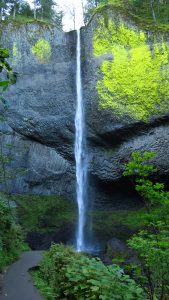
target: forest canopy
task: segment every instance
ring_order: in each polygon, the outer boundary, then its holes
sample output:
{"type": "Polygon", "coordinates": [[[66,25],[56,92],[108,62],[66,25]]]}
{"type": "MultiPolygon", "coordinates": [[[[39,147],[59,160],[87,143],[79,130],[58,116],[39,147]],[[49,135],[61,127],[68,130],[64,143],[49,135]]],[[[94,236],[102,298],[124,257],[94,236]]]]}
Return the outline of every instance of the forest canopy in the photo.
{"type": "Polygon", "coordinates": [[[62,12],[57,3],[57,1],[49,0],[34,0],[33,2],[33,6],[30,6],[28,2],[25,0],[1,0],[0,3],[0,19],[3,20],[9,20],[11,19],[15,20],[19,18],[24,18],[23,21],[29,18],[42,20],[46,20],[51,22],[59,27],[62,27],[62,16],[63,18],[62,12]]]}

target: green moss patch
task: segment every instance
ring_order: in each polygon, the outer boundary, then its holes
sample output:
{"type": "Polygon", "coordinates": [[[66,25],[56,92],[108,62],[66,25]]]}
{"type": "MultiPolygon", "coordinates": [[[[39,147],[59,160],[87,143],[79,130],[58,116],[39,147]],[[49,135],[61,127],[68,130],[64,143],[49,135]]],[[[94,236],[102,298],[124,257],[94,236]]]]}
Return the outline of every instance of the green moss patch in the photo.
{"type": "Polygon", "coordinates": [[[40,64],[44,64],[49,62],[51,55],[51,46],[49,42],[47,40],[43,39],[39,39],[34,46],[33,45],[31,49],[33,54],[33,56],[34,54],[37,58],[40,64]]]}
{"type": "Polygon", "coordinates": [[[103,16],[99,22],[94,34],[93,43],[95,56],[102,56],[107,54],[112,56],[112,60],[104,60],[101,66],[102,79],[97,82],[97,88],[99,96],[99,104],[101,108],[111,110],[118,118],[133,119],[137,121],[148,121],[152,116],[161,115],[168,112],[169,94],[169,45],[161,36],[161,42],[156,40],[155,35],[153,38],[154,42],[149,46],[147,36],[143,31],[131,28],[122,21],[112,21],[109,17],[107,24],[105,24],[105,20],[103,16]]]}
{"type": "MultiPolygon", "coordinates": [[[[17,209],[19,221],[26,233],[32,232],[47,233],[53,232],[58,233],[66,228],[75,227],[77,220],[77,214],[76,203],[70,201],[62,197],[54,196],[20,195],[14,197],[15,200],[18,206],[17,209]]],[[[92,213],[93,223],[93,230],[94,234],[100,241],[104,241],[110,239],[115,236],[120,239],[124,240],[128,239],[132,233],[137,231],[144,226],[145,218],[146,213],[144,208],[134,211],[110,211],[112,210],[107,211],[95,210],[93,212],[89,211],[88,214],[89,220],[92,213]]],[[[153,212],[158,214],[158,208],[153,212]]]]}
{"type": "Polygon", "coordinates": [[[3,21],[2,21],[1,25],[4,24],[8,24],[10,23],[14,25],[14,26],[17,25],[22,25],[32,23],[36,23],[40,25],[49,26],[51,26],[52,25],[50,21],[48,20],[43,19],[43,20],[36,19],[35,21],[35,19],[31,17],[21,16],[16,16],[15,20],[10,18],[3,21]]]}
{"type": "Polygon", "coordinates": [[[14,197],[15,200],[18,206],[18,215],[20,222],[22,226],[26,232],[30,232],[34,231],[43,233],[48,232],[56,232],[64,228],[64,227],[73,225],[76,221],[76,209],[74,204],[70,200],[66,200],[65,198],[57,196],[48,196],[26,195],[19,195],[14,197]]]}
{"type": "MultiPolygon", "coordinates": [[[[124,241],[125,241],[130,238],[131,235],[137,232],[145,226],[147,221],[148,216],[145,208],[142,208],[137,210],[131,211],[110,211],[112,210],[106,211],[99,211],[95,210],[93,214],[93,227],[94,235],[100,240],[108,240],[114,237],[115,237],[124,241]]],[[[154,220],[158,218],[161,213],[161,208],[159,207],[155,207],[157,208],[153,208],[152,213],[154,220]]]]}

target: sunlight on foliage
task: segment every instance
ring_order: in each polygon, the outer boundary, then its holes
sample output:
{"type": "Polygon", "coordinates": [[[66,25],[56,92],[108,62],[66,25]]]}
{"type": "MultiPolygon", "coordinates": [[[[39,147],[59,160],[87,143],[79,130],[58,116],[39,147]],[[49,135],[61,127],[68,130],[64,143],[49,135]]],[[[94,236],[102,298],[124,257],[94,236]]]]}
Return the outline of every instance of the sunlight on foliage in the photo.
{"type": "Polygon", "coordinates": [[[33,47],[32,45],[32,50],[31,48],[33,55],[35,55],[36,56],[40,64],[43,64],[48,63],[51,56],[51,46],[49,42],[44,39],[41,39],[37,41],[37,42],[33,47]]]}
{"type": "Polygon", "coordinates": [[[103,78],[97,82],[97,88],[100,99],[100,104],[103,109],[112,109],[117,117],[128,116],[133,119],[147,121],[150,116],[164,113],[164,112],[168,111],[169,89],[169,66],[168,62],[169,56],[169,45],[163,41],[154,43],[151,47],[146,42],[146,37],[143,31],[136,31],[127,27],[121,22],[116,24],[111,22],[110,19],[106,27],[102,19],[94,35],[94,55],[99,56],[112,53],[113,59],[112,61],[104,60],[101,67],[103,78]]]}

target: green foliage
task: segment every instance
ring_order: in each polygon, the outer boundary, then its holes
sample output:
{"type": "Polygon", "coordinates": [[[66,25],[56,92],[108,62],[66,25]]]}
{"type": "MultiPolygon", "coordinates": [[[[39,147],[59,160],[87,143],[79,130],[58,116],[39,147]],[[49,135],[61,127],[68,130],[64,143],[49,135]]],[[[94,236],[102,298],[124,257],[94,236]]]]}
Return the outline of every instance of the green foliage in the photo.
{"type": "MultiPolygon", "coordinates": [[[[100,299],[104,300],[117,299],[134,300],[145,299],[142,291],[129,276],[123,274],[122,270],[117,265],[106,266],[98,259],[88,257],[80,253],[75,253],[71,247],[66,247],[62,245],[53,245],[50,250],[44,255],[44,259],[40,266],[40,270],[38,274],[38,280],[35,281],[42,286],[41,279],[48,284],[50,295],[46,295],[48,299],[79,299],[83,300],[92,299],[100,299]]],[[[42,289],[45,294],[46,287],[42,289]]]]}
{"type": "Polygon", "coordinates": [[[8,265],[14,261],[19,255],[22,251],[26,249],[26,246],[23,241],[23,233],[19,225],[16,225],[13,218],[12,219],[12,214],[11,209],[8,208],[6,202],[2,196],[1,194],[0,201],[0,221],[1,219],[0,226],[0,272],[3,270],[6,265],[8,265]]]}
{"type": "Polygon", "coordinates": [[[105,23],[104,18],[100,18],[98,27],[95,32],[93,41],[94,49],[94,53],[96,56],[105,55],[105,59],[102,64],[101,69],[103,75],[103,79],[98,81],[97,88],[100,99],[100,104],[103,109],[112,109],[113,113],[118,117],[124,116],[122,117],[128,116],[133,119],[147,121],[151,116],[164,113],[168,110],[169,88],[169,66],[168,62],[169,54],[169,48],[167,43],[163,42],[159,43],[155,42],[152,48],[146,43],[146,34],[142,31],[139,32],[126,26],[123,22],[113,23],[110,19],[105,23]],[[106,55],[112,56],[112,60],[106,60],[106,55]]]}
{"type": "Polygon", "coordinates": [[[131,235],[131,234],[136,232],[137,231],[144,225],[146,212],[145,209],[140,209],[132,211],[113,210],[109,209],[110,210],[103,210],[105,211],[98,210],[94,210],[92,214],[93,220],[93,230],[94,236],[98,238],[98,240],[106,241],[110,240],[113,236],[115,236],[124,241],[126,241],[131,235]]]}
{"type": "Polygon", "coordinates": [[[53,13],[54,13],[53,9],[53,5],[55,4],[53,0],[42,0],[40,1],[41,7],[41,14],[42,18],[48,19],[52,19],[53,13]]]}
{"type": "Polygon", "coordinates": [[[160,183],[154,183],[147,177],[157,170],[151,162],[151,161],[155,154],[154,153],[146,152],[142,155],[138,152],[132,154],[132,160],[125,166],[124,176],[134,176],[136,185],[136,189],[143,199],[147,210],[147,214],[145,214],[145,221],[144,225],[145,229],[132,237],[128,242],[130,247],[135,250],[139,259],[139,263],[135,265],[130,265],[130,270],[135,278],[143,287],[147,293],[149,299],[152,300],[154,299],[167,300],[169,293],[169,192],[164,191],[164,184],[160,183]],[[151,208],[158,207],[158,214],[151,208]]]}
{"type": "Polygon", "coordinates": [[[108,7],[109,9],[113,8],[114,9],[120,8],[122,10],[126,12],[126,15],[135,17],[135,19],[139,20],[139,18],[143,22],[147,22],[155,27],[156,24],[167,24],[169,19],[169,4],[168,0],[103,0],[97,1],[91,0],[87,0],[87,3],[85,11],[85,16],[87,16],[87,21],[91,18],[92,14],[93,14],[104,9],[108,7]]]}
{"type": "Polygon", "coordinates": [[[27,17],[28,19],[29,17],[33,18],[33,11],[30,6],[28,2],[23,2],[22,4],[21,2],[20,8],[18,12],[18,15],[27,17]]]}
{"type": "MultiPolygon", "coordinates": [[[[20,223],[26,232],[30,232],[35,231],[43,233],[49,232],[53,232],[58,233],[62,231],[66,228],[74,228],[77,218],[77,213],[75,204],[71,201],[59,196],[26,195],[17,195],[13,197],[17,204],[17,210],[20,223]]],[[[117,234],[118,229],[118,238],[119,238],[125,241],[131,236],[131,233],[135,232],[143,226],[146,220],[146,213],[145,209],[141,209],[129,212],[127,211],[105,210],[103,211],[95,209],[92,213],[93,221],[93,228],[94,236],[98,237],[100,241],[101,240],[108,240],[117,234]]],[[[155,208],[154,211],[154,218],[161,212],[155,208]]],[[[91,218],[90,213],[92,212],[88,211],[88,217],[91,218]]]]}
{"type": "Polygon", "coordinates": [[[37,58],[40,64],[44,64],[49,62],[51,54],[51,47],[50,43],[46,40],[44,39],[40,39],[40,41],[39,39],[33,47],[32,45],[32,50],[33,56],[34,54],[37,58]]]}
{"type": "Polygon", "coordinates": [[[139,151],[137,152],[133,152],[131,158],[131,159],[125,166],[125,171],[123,172],[123,176],[129,176],[134,175],[140,178],[145,177],[147,177],[152,173],[156,172],[158,170],[154,166],[150,161],[154,158],[155,154],[154,152],[144,152],[142,156],[139,151]]]}
{"type": "Polygon", "coordinates": [[[140,263],[132,268],[134,275],[135,279],[139,281],[145,289],[149,295],[154,297],[149,299],[162,299],[167,300],[169,293],[169,237],[168,239],[169,228],[161,229],[161,223],[160,226],[156,227],[156,234],[149,231],[143,231],[136,235],[131,238],[128,243],[131,248],[136,251],[140,263]]]}
{"type": "MultiPolygon", "coordinates": [[[[6,108],[6,101],[3,97],[2,95],[5,90],[6,92],[6,90],[10,84],[15,84],[16,82],[17,77],[17,73],[12,71],[12,70],[10,66],[7,61],[7,58],[9,58],[9,52],[7,48],[0,48],[0,73],[3,73],[2,78],[0,78],[0,100],[4,106],[5,110],[6,108]]],[[[0,121],[4,121],[4,114],[1,114],[0,112],[0,121]]],[[[0,160],[2,159],[2,155],[0,155],[0,160]]]]}
{"type": "MultiPolygon", "coordinates": [[[[58,233],[62,231],[66,228],[74,228],[77,218],[77,212],[75,204],[71,201],[59,196],[25,195],[17,195],[13,197],[17,204],[17,210],[20,223],[23,228],[26,232],[30,232],[35,231],[43,233],[49,232],[53,232],[58,233]]],[[[131,233],[135,232],[143,226],[146,220],[146,213],[145,209],[141,209],[129,212],[128,211],[106,210],[103,211],[95,209],[92,213],[93,221],[93,231],[95,236],[102,240],[108,240],[117,234],[118,229],[118,238],[119,238],[125,241],[131,236],[131,233]]],[[[158,209],[154,208],[154,219],[160,212],[158,209]]],[[[88,211],[88,217],[91,218],[90,213],[92,212],[88,211]]]]}
{"type": "Polygon", "coordinates": [[[169,192],[164,191],[164,184],[160,183],[153,183],[149,180],[139,179],[141,180],[137,180],[137,182],[136,189],[141,196],[148,201],[148,202],[151,206],[157,204],[165,205],[169,204],[169,192]]]}
{"type": "Polygon", "coordinates": [[[22,226],[26,232],[36,231],[44,233],[45,232],[59,232],[60,230],[64,230],[64,228],[70,227],[74,225],[76,221],[76,212],[74,204],[69,200],[64,199],[66,198],[55,196],[20,195],[14,196],[14,198],[19,208],[17,209],[20,222],[22,226]]]}
{"type": "Polygon", "coordinates": [[[162,23],[167,23],[169,20],[169,4],[168,0],[144,0],[129,0],[128,3],[130,5],[130,9],[136,14],[149,20],[162,23]]]}
{"type": "Polygon", "coordinates": [[[155,168],[151,161],[155,154],[154,152],[146,152],[141,155],[140,152],[136,152],[132,154],[132,158],[131,159],[125,167],[125,171],[123,173],[124,176],[135,176],[136,188],[137,192],[141,195],[144,200],[146,205],[147,205],[147,208],[151,208],[152,206],[156,204],[161,205],[168,205],[169,203],[169,192],[164,191],[164,184],[160,183],[154,183],[148,179],[148,175],[149,176],[155,172],[157,172],[157,168],[155,168]]]}
{"type": "Polygon", "coordinates": [[[48,284],[41,276],[41,272],[37,271],[35,272],[31,272],[31,275],[33,279],[35,286],[39,289],[41,293],[45,298],[47,300],[54,300],[56,299],[51,287],[48,284]]]}
{"type": "Polygon", "coordinates": [[[90,19],[92,15],[95,11],[97,7],[103,6],[108,4],[109,1],[107,0],[87,0],[85,5],[84,8],[84,22],[87,23],[90,19]]]}
{"type": "MultiPolygon", "coordinates": [[[[9,52],[7,48],[0,48],[0,74],[3,70],[6,74],[6,78],[5,79],[1,79],[0,77],[0,93],[1,93],[6,90],[9,85],[9,84],[13,84],[16,83],[16,73],[13,72],[6,59],[9,58],[9,52]]],[[[0,98],[1,100],[3,99],[1,98],[0,98]]]]}
{"type": "MultiPolygon", "coordinates": [[[[21,230],[20,226],[18,226],[13,218],[9,203],[9,199],[5,199],[1,195],[0,200],[0,273],[4,268],[5,266],[13,262],[25,248],[23,241],[23,234],[21,230]]],[[[0,72],[6,71],[7,75],[6,74],[7,80],[0,80],[0,91],[2,92],[6,90],[9,84],[14,84],[16,81],[16,73],[14,73],[9,65],[6,60],[9,56],[8,49],[4,49],[0,48],[0,72]]],[[[12,157],[3,153],[3,144],[1,139],[0,144],[0,183],[5,183],[9,180],[16,177],[16,169],[15,171],[15,175],[7,170],[6,167],[12,160],[12,157]]],[[[12,145],[6,145],[7,149],[11,149],[12,145]]],[[[1,96],[1,101],[4,102],[4,100],[1,96]]]]}
{"type": "Polygon", "coordinates": [[[52,25],[51,24],[50,20],[45,19],[41,20],[43,19],[36,19],[36,21],[33,17],[29,17],[24,15],[17,15],[15,19],[11,19],[9,16],[9,18],[4,20],[4,24],[9,24],[9,23],[14,25],[15,26],[19,26],[25,24],[33,23],[38,24],[41,26],[47,28],[45,27],[50,28],[48,27],[52,25]]]}
{"type": "Polygon", "coordinates": [[[15,24],[23,24],[33,22],[36,20],[39,22],[44,23],[56,25],[59,29],[62,29],[62,20],[63,14],[59,6],[55,1],[51,0],[34,0],[32,4],[33,4],[33,9],[30,5],[27,0],[1,0],[0,3],[0,17],[2,22],[11,22],[11,21],[15,24]]]}

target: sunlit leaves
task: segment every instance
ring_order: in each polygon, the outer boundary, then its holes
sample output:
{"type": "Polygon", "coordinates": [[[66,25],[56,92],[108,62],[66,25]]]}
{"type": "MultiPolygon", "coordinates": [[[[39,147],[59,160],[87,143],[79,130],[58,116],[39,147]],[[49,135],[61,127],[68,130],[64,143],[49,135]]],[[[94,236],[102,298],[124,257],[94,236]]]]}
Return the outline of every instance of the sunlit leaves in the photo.
{"type": "MultiPolygon", "coordinates": [[[[9,84],[13,84],[16,83],[17,75],[17,73],[13,72],[11,68],[6,60],[9,56],[9,53],[7,48],[0,48],[0,72],[4,71],[6,74],[4,75],[5,79],[0,79],[0,92],[3,92],[8,88],[9,84]]],[[[2,98],[1,99],[2,101],[2,98]]]]}
{"type": "Polygon", "coordinates": [[[9,52],[7,48],[0,48],[0,58],[8,58],[9,56],[9,52]]]}
{"type": "Polygon", "coordinates": [[[125,166],[125,170],[123,174],[125,176],[134,175],[138,177],[138,178],[147,177],[152,173],[157,171],[157,169],[151,162],[151,161],[155,155],[155,153],[153,152],[144,152],[142,156],[139,151],[137,152],[133,152],[131,158],[131,159],[125,166]]]}

